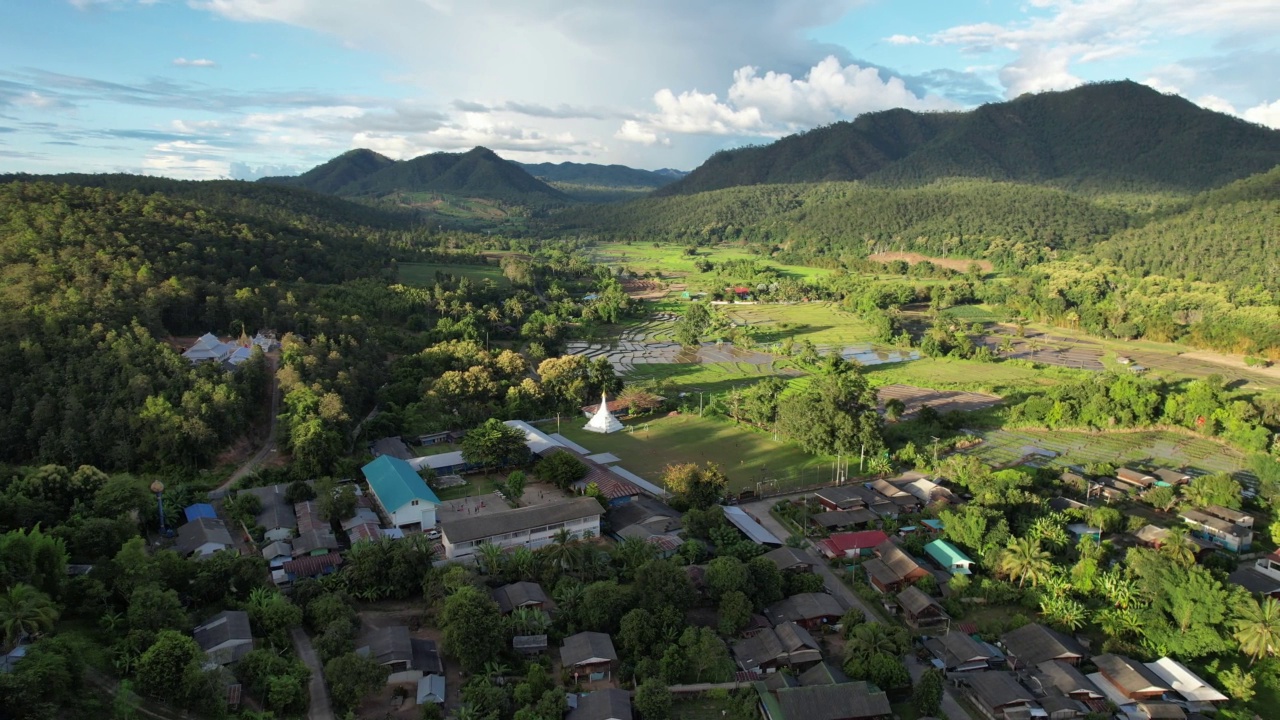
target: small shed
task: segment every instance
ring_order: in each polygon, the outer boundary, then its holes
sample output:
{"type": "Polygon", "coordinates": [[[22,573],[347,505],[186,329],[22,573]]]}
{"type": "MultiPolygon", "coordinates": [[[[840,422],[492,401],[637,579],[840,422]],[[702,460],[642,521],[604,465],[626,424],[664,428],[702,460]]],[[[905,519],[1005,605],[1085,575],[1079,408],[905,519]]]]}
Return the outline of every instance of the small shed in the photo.
{"type": "Polygon", "coordinates": [[[971,567],[974,562],[951,543],[942,539],[937,539],[925,545],[924,550],[937,565],[954,575],[968,575],[972,573],[971,567]]]}

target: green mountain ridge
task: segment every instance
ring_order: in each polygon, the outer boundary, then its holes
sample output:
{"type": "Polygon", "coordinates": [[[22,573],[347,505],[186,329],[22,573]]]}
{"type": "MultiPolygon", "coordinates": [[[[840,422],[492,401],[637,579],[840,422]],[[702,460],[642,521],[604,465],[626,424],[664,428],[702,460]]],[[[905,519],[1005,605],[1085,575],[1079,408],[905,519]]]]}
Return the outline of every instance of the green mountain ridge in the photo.
{"type": "Polygon", "coordinates": [[[590,163],[562,162],[564,163],[514,163],[533,176],[549,183],[559,183],[606,188],[658,188],[676,181],[679,177],[673,174],[633,168],[617,164],[606,165],[590,163]]]}
{"type": "Polygon", "coordinates": [[[263,178],[259,182],[292,186],[344,197],[379,197],[394,193],[434,192],[466,197],[475,197],[522,203],[526,202],[543,203],[568,201],[566,195],[534,177],[514,163],[504,160],[487,148],[478,147],[464,153],[433,153],[402,161],[395,161],[368,150],[353,150],[293,178],[263,178]]]}
{"type": "Polygon", "coordinates": [[[900,109],[874,113],[779,140],[769,145],[719,152],[684,178],[655,192],[659,195],[687,194],[741,185],[860,180],[887,186],[914,186],[952,177],[1026,182],[1094,192],[1159,190],[1195,193],[1268,170],[1280,163],[1280,132],[1202,108],[1182,98],[1165,94],[1131,81],[1090,84],[1072,90],[1028,95],[965,112],[921,113],[900,109]]]}

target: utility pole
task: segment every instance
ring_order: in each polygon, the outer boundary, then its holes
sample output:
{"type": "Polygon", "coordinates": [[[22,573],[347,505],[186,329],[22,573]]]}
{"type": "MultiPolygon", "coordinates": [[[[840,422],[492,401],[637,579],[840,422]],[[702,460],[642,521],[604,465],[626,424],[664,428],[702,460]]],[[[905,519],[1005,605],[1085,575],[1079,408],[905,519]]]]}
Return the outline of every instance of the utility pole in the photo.
{"type": "Polygon", "coordinates": [[[935,473],[936,473],[938,462],[938,443],[940,438],[933,436],[932,439],[934,444],[933,453],[933,461],[935,473]]]}
{"type": "Polygon", "coordinates": [[[864,442],[860,447],[860,457],[859,472],[861,475],[864,471],[865,445],[864,442]]]}

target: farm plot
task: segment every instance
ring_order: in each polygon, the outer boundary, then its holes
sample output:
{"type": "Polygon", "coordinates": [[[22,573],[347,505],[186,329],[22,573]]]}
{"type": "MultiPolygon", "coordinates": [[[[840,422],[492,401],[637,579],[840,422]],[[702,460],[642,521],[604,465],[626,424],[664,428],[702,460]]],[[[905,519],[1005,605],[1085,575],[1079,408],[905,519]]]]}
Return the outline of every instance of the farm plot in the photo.
{"type": "Polygon", "coordinates": [[[1004,358],[1021,359],[1043,364],[1076,369],[1099,371],[1106,369],[1101,360],[1106,351],[1099,343],[1048,335],[1035,332],[1027,332],[1025,337],[1018,337],[1011,331],[998,328],[995,332],[984,337],[980,341],[994,353],[1004,358]],[[1006,351],[1001,351],[1001,345],[1006,346],[1006,351]]]}
{"type": "Polygon", "coordinates": [[[1034,464],[1054,467],[1081,466],[1092,463],[1133,464],[1147,464],[1159,467],[1185,468],[1192,474],[1231,472],[1248,484],[1251,476],[1239,471],[1248,464],[1238,451],[1208,439],[1173,431],[1152,431],[1092,433],[1026,429],[1022,430],[995,430],[977,433],[985,441],[969,451],[987,462],[997,465],[1008,465],[1046,449],[1057,457],[1041,459],[1034,464]]]}
{"type": "Polygon", "coordinates": [[[857,344],[868,344],[874,336],[870,327],[855,315],[830,302],[744,305],[734,304],[719,306],[726,317],[737,325],[749,328],[755,341],[762,344],[782,342],[788,338],[796,342],[807,340],[822,348],[841,347],[857,344]]]}
{"type": "Polygon", "coordinates": [[[401,263],[399,267],[398,280],[407,286],[428,287],[437,282],[436,273],[465,277],[478,282],[489,280],[503,287],[508,286],[509,282],[500,268],[494,265],[448,264],[442,263],[401,263]]]}
{"type": "Polygon", "coordinates": [[[881,410],[889,399],[897,399],[903,402],[906,407],[901,417],[909,418],[917,414],[922,407],[927,405],[939,413],[975,411],[995,406],[1001,402],[1003,398],[993,395],[971,392],[937,390],[907,385],[893,384],[880,387],[877,391],[881,410]]]}

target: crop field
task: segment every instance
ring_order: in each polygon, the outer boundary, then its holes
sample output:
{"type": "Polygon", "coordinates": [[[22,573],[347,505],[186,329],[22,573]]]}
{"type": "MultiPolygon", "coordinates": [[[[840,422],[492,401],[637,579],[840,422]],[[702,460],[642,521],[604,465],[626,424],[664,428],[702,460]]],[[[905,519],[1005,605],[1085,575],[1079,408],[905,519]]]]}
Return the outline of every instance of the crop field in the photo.
{"type": "MultiPolygon", "coordinates": [[[[659,484],[663,469],[669,464],[714,462],[720,466],[729,479],[731,493],[754,488],[757,482],[774,481],[779,488],[817,483],[830,475],[833,466],[831,458],[809,455],[793,443],[776,441],[768,434],[724,420],[688,415],[677,415],[631,421],[624,420],[626,430],[606,435],[581,430],[586,420],[578,416],[560,424],[560,434],[594,453],[609,452],[620,458],[620,466],[646,479],[659,484]]],[[[555,431],[555,421],[541,426],[544,431],[555,431]]]]}
{"type": "Polygon", "coordinates": [[[434,284],[436,272],[466,277],[478,282],[488,279],[501,286],[510,284],[497,265],[447,264],[437,263],[401,263],[399,267],[399,279],[402,284],[413,286],[426,287],[434,284]]]}
{"type": "Polygon", "coordinates": [[[776,376],[788,379],[799,377],[803,372],[792,363],[784,359],[768,363],[758,364],[739,362],[709,363],[657,363],[634,365],[627,376],[627,380],[660,380],[668,382],[686,391],[724,392],[734,387],[746,386],[767,377],[776,376]]]}
{"type": "Polygon", "coordinates": [[[993,308],[983,305],[959,305],[944,310],[940,313],[946,317],[965,323],[979,323],[983,324],[997,322],[1003,318],[993,308]]]}
{"type": "Polygon", "coordinates": [[[1023,364],[1006,363],[986,363],[948,358],[923,358],[912,362],[876,365],[866,368],[868,380],[874,386],[906,385],[943,390],[971,391],[1003,395],[1019,389],[1042,388],[1057,384],[1059,378],[1069,376],[1071,372],[1054,369],[1034,369],[1023,364]]]}
{"type": "Polygon", "coordinates": [[[651,244],[601,243],[593,248],[591,258],[593,262],[625,265],[635,272],[652,272],[666,279],[674,279],[685,285],[692,291],[705,291],[719,287],[721,283],[714,270],[708,273],[699,272],[694,264],[700,258],[716,263],[728,260],[754,260],[774,268],[784,277],[801,278],[813,278],[829,274],[830,270],[801,266],[780,264],[766,257],[750,253],[740,248],[722,246],[699,248],[697,256],[685,255],[685,245],[665,244],[655,247],[651,244]]]}
{"type": "Polygon", "coordinates": [[[1129,463],[1188,469],[1193,474],[1225,472],[1238,472],[1247,465],[1245,458],[1237,451],[1208,439],[1173,431],[1106,432],[1098,433],[1037,430],[1002,429],[981,432],[984,442],[969,451],[990,464],[1002,465],[1013,463],[1030,454],[1033,447],[1059,454],[1054,458],[1045,460],[1039,464],[1055,467],[1105,462],[1119,465],[1129,463]]]}
{"type": "Polygon", "coordinates": [[[843,346],[869,342],[872,336],[869,326],[855,315],[830,302],[815,302],[811,303],[750,305],[736,304],[718,306],[729,319],[752,329],[755,342],[762,344],[781,342],[789,337],[797,342],[806,339],[821,347],[843,346]]]}
{"type": "Polygon", "coordinates": [[[893,384],[880,387],[877,391],[881,408],[889,399],[897,399],[903,402],[905,407],[902,417],[909,419],[919,412],[920,408],[927,405],[939,413],[976,411],[995,406],[1003,400],[996,395],[959,391],[945,391],[906,385],[893,384]]]}

